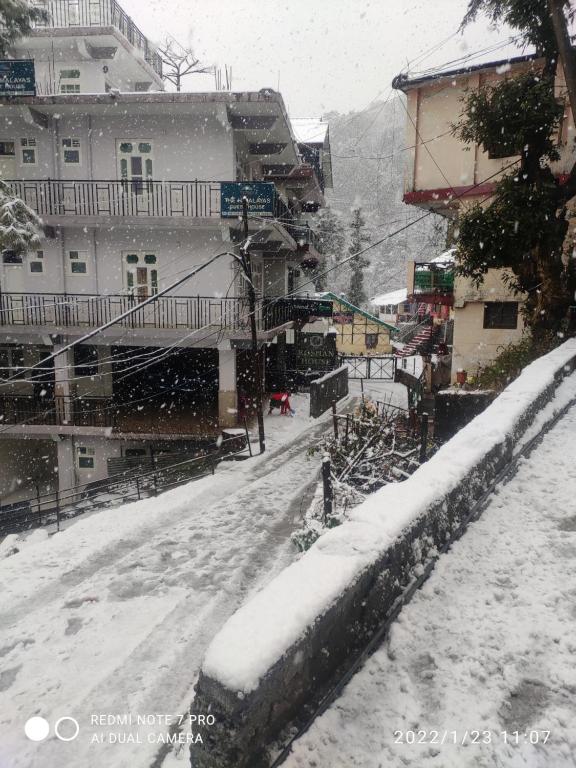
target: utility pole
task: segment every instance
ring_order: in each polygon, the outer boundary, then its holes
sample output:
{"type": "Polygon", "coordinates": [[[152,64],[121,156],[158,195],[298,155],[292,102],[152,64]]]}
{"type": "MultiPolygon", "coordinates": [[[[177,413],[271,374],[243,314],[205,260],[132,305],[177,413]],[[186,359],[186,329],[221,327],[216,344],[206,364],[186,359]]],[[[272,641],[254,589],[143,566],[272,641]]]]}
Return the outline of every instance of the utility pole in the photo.
{"type": "Polygon", "coordinates": [[[548,0],[548,6],[560,55],[562,62],[569,99],[572,112],[576,119],[576,53],[572,47],[565,14],[564,9],[565,4],[564,0],[548,0]]]}
{"type": "Polygon", "coordinates": [[[252,280],[252,273],[248,242],[249,235],[248,224],[248,199],[243,196],[243,209],[244,243],[241,249],[241,256],[242,264],[246,277],[248,294],[253,364],[253,374],[255,378],[256,390],[256,404],[260,450],[261,454],[265,452],[265,439],[263,409],[263,397],[256,324],[256,300],[255,289],[252,280]]]}

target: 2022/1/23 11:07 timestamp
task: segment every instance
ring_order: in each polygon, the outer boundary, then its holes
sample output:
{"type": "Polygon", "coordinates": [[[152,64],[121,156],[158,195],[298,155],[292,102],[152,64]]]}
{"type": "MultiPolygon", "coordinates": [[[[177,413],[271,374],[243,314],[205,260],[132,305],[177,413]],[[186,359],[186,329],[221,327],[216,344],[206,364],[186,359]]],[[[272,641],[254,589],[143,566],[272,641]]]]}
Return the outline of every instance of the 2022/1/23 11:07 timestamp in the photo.
{"type": "Polygon", "coordinates": [[[509,745],[532,744],[532,745],[545,744],[549,741],[551,730],[538,730],[534,729],[523,731],[497,731],[473,729],[462,731],[448,730],[422,729],[420,730],[393,730],[394,743],[411,745],[416,744],[452,744],[456,745],[475,744],[493,744],[499,741],[509,745]]]}

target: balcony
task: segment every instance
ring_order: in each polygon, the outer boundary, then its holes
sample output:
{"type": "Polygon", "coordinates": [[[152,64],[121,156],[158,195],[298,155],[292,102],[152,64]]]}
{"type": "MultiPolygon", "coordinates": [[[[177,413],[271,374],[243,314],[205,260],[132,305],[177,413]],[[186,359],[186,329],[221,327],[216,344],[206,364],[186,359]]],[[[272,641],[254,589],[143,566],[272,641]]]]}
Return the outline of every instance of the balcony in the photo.
{"type": "Polygon", "coordinates": [[[415,300],[441,304],[452,304],[453,300],[455,270],[453,261],[447,262],[434,262],[414,263],[413,284],[413,291],[412,296],[415,300]]]}
{"type": "MultiPolygon", "coordinates": [[[[0,293],[0,326],[35,326],[89,328],[103,325],[138,305],[138,298],[130,295],[111,295],[27,293],[0,293]]],[[[177,296],[163,296],[118,323],[119,327],[135,329],[181,329],[212,328],[216,331],[223,331],[247,333],[250,329],[248,300],[244,297],[228,298],[177,296]]],[[[258,302],[256,311],[257,329],[261,331],[271,330],[283,324],[313,316],[332,316],[332,301],[312,301],[293,297],[276,299],[267,298],[258,302]]]]}
{"type": "MultiPolygon", "coordinates": [[[[0,293],[0,325],[46,326],[65,327],[99,327],[138,305],[138,298],[131,295],[112,295],[24,293],[0,293]]],[[[120,327],[147,329],[152,328],[169,329],[214,327],[220,330],[243,330],[248,328],[248,301],[242,298],[227,298],[176,296],[162,296],[156,301],[136,311],[129,317],[118,323],[120,327]]]]}
{"type": "Polygon", "coordinates": [[[85,427],[110,427],[114,424],[112,411],[106,407],[110,400],[104,397],[86,397],[79,399],[59,397],[51,398],[37,398],[26,396],[9,395],[11,396],[0,396],[0,424],[5,426],[16,425],[80,426],[85,427]]]}
{"type": "Polygon", "coordinates": [[[155,47],[146,37],[115,0],[37,0],[33,5],[47,10],[50,18],[46,24],[38,23],[34,24],[34,28],[48,28],[52,29],[63,28],[112,27],[116,29],[136,48],[141,52],[144,59],[161,78],[162,76],[162,61],[155,47]]]}
{"type": "MultiPolygon", "coordinates": [[[[222,214],[222,185],[230,186],[231,182],[209,181],[158,181],[150,180],[138,181],[106,180],[10,180],[6,182],[16,195],[43,217],[125,217],[148,218],[220,218],[222,214]]],[[[269,212],[258,211],[258,217],[271,217],[288,224],[293,223],[293,215],[277,192],[269,212]]]]}

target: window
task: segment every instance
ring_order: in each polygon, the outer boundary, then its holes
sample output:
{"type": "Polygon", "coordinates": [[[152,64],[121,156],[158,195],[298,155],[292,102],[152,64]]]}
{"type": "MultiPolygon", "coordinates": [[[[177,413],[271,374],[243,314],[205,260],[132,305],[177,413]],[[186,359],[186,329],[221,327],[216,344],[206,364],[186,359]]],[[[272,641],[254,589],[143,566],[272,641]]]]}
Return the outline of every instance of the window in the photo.
{"type": "Polygon", "coordinates": [[[29,273],[34,274],[44,274],[44,253],[41,249],[28,256],[29,273]]]}
{"type": "Polygon", "coordinates": [[[12,250],[4,250],[2,253],[2,261],[4,265],[11,266],[19,266],[23,264],[23,259],[22,254],[12,250]]]}
{"type": "Polygon", "coordinates": [[[35,165],[37,161],[37,156],[36,151],[37,143],[35,138],[20,138],[21,158],[21,162],[25,165],[35,165]]]}
{"type": "Polygon", "coordinates": [[[78,469],[95,469],[95,449],[91,448],[83,447],[78,446],[77,449],[77,465],[78,469]]]}
{"type": "Polygon", "coordinates": [[[484,305],[484,318],[483,327],[486,329],[516,329],[518,321],[518,302],[491,302],[484,305]]]}
{"type": "Polygon", "coordinates": [[[15,143],[12,141],[0,141],[0,157],[15,157],[15,143]]]}
{"type": "Polygon", "coordinates": [[[143,448],[126,448],[124,451],[124,455],[126,458],[133,457],[138,457],[147,456],[147,450],[143,448]]]}
{"type": "Polygon", "coordinates": [[[59,81],[60,79],[60,93],[65,94],[73,94],[81,92],[80,79],[81,74],[79,69],[64,69],[60,71],[59,81]]]}
{"type": "Polygon", "coordinates": [[[74,349],[74,372],[76,376],[84,376],[88,377],[97,376],[99,371],[98,366],[98,348],[93,345],[77,345],[74,349]]]}
{"type": "Polygon", "coordinates": [[[367,333],[365,336],[365,345],[367,349],[375,349],[378,344],[378,339],[379,333],[367,333]]]}
{"type": "Polygon", "coordinates": [[[62,138],[62,144],[63,160],[66,165],[79,165],[81,162],[81,144],[80,139],[70,138],[62,138]]]}
{"type": "Polygon", "coordinates": [[[68,251],[68,266],[69,274],[74,275],[88,275],[88,251],[68,251]]]}

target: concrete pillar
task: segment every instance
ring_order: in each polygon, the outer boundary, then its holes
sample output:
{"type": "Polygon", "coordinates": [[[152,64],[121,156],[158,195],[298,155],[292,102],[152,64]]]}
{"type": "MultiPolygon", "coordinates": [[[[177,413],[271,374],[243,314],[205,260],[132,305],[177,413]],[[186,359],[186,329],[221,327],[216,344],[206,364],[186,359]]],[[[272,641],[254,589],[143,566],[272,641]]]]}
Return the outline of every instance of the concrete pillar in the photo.
{"type": "Polygon", "coordinates": [[[229,427],[237,425],[237,410],[238,406],[236,372],[236,350],[227,348],[228,349],[219,349],[219,386],[218,401],[219,423],[219,427],[229,427]]]}
{"type": "Polygon", "coordinates": [[[59,436],[57,446],[58,474],[58,487],[60,492],[73,487],[77,484],[76,479],[75,463],[76,459],[75,452],[74,439],[69,436],[59,436]]]}
{"type": "MultiPolygon", "coordinates": [[[[59,414],[59,419],[62,424],[72,424],[71,384],[70,379],[74,376],[73,357],[73,350],[69,350],[54,359],[55,371],[55,388],[54,392],[55,396],[57,413],[59,414]]],[[[65,346],[64,344],[55,344],[53,352],[57,352],[65,346]]]]}

